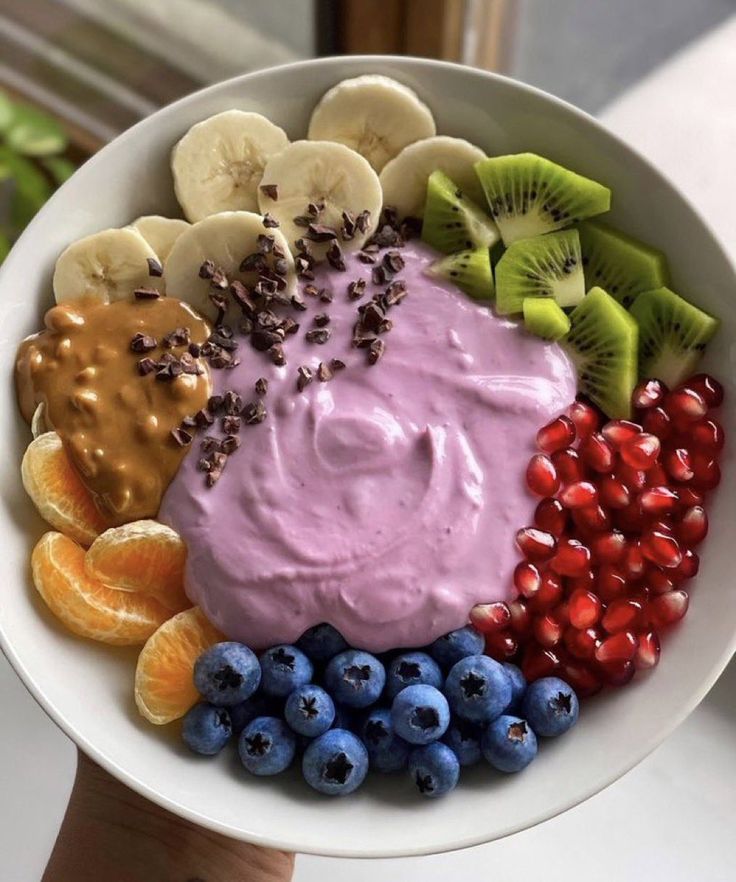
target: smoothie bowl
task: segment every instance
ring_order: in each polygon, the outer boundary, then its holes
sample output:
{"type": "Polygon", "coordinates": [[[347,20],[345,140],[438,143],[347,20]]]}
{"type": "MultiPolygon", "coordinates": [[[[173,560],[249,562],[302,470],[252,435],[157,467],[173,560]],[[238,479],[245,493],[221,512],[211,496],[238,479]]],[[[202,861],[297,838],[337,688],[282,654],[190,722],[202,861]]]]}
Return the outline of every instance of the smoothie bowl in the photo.
{"type": "Polygon", "coordinates": [[[700,700],[731,655],[736,631],[736,601],[729,589],[728,511],[734,497],[729,455],[733,269],[696,213],[658,173],[586,116],[548,96],[495,76],[438,63],[384,58],[315,61],[247,76],[203,91],[156,114],[107,147],[73,178],[35,220],[2,268],[7,373],[6,424],[16,446],[4,463],[8,519],[0,627],[5,652],[43,707],[85,751],[131,786],[169,808],[230,835],[301,851],[368,856],[428,853],[483,842],[538,823],[601,789],[645,756],[700,700]]]}

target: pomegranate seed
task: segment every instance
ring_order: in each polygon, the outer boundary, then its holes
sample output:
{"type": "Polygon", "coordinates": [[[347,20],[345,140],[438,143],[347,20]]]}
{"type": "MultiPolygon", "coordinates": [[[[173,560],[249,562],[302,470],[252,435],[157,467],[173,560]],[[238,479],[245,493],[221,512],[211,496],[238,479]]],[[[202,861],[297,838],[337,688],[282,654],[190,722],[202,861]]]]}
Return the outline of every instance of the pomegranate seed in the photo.
{"type": "Polygon", "coordinates": [[[574,442],[576,435],[575,425],[569,417],[562,415],[554,419],[539,430],[536,438],[538,447],[543,451],[547,453],[553,453],[564,448],[569,446],[574,442]]]}
{"type": "Polygon", "coordinates": [[[654,565],[647,566],[645,577],[646,582],[653,594],[663,594],[673,589],[674,583],[662,569],[654,565]]]}
{"type": "Polygon", "coordinates": [[[532,626],[532,631],[538,642],[542,646],[546,648],[552,648],[560,642],[562,635],[562,626],[551,614],[535,617],[532,626]]]}
{"type": "Polygon", "coordinates": [[[568,414],[575,426],[577,438],[582,440],[588,437],[599,428],[600,418],[599,412],[592,405],[585,401],[577,400],[568,408],[568,414]]]}
{"type": "Polygon", "coordinates": [[[599,597],[591,592],[577,589],[570,596],[568,606],[568,615],[570,623],[574,628],[581,629],[585,629],[595,624],[600,618],[602,607],[599,597]]]}
{"type": "Polygon", "coordinates": [[[597,503],[598,491],[595,485],[589,481],[581,481],[572,483],[563,488],[559,495],[559,500],[566,508],[575,509],[589,506],[597,503]]]}
{"type": "Polygon", "coordinates": [[[510,628],[512,632],[518,636],[525,636],[529,632],[531,621],[531,617],[527,605],[524,600],[516,599],[509,602],[508,606],[510,613],[510,628]]]}
{"type": "Polygon", "coordinates": [[[672,433],[672,420],[665,410],[661,407],[657,406],[645,412],[642,423],[643,430],[658,437],[662,440],[666,439],[672,433]]]}
{"type": "Polygon", "coordinates": [[[696,391],[687,386],[683,386],[669,393],[666,397],[663,406],[671,418],[688,422],[703,418],[707,412],[707,406],[704,398],[696,391]]]}
{"type": "Polygon", "coordinates": [[[674,523],[670,515],[663,515],[657,521],[652,521],[649,525],[649,530],[658,531],[670,536],[674,536],[674,523]]]}
{"type": "Polygon", "coordinates": [[[534,518],[535,526],[558,537],[562,535],[566,528],[568,523],[568,515],[561,503],[556,499],[544,499],[537,505],[534,518]]]}
{"type": "Polygon", "coordinates": [[[612,470],[614,462],[614,452],[611,446],[601,433],[594,433],[582,443],[579,449],[580,455],[583,462],[595,471],[601,473],[606,473],[612,470]]]}
{"type": "Polygon", "coordinates": [[[613,476],[606,476],[599,480],[599,498],[601,503],[608,508],[619,509],[626,507],[631,502],[631,495],[628,487],[620,480],[613,476]]]}
{"type": "Polygon", "coordinates": [[[618,661],[630,661],[634,656],[636,652],[638,644],[637,636],[630,631],[620,631],[604,639],[596,649],[595,654],[596,660],[604,664],[609,662],[618,661]]]}
{"type": "Polygon", "coordinates": [[[634,389],[632,395],[632,403],[635,408],[642,409],[647,409],[657,406],[663,399],[667,391],[667,387],[658,379],[651,379],[640,382],[634,389]]]}
{"type": "Polygon", "coordinates": [[[636,630],[644,624],[643,603],[629,598],[621,598],[612,601],[608,606],[601,621],[603,628],[609,633],[616,633],[621,631],[636,630]]]}
{"type": "Polygon", "coordinates": [[[678,584],[697,575],[699,568],[699,557],[697,553],[691,549],[685,549],[682,556],[682,560],[680,564],[669,572],[670,577],[675,584],[678,584]]]}
{"type": "Polygon", "coordinates": [[[499,661],[506,661],[514,656],[518,650],[518,641],[515,636],[507,632],[496,632],[486,636],[485,646],[486,654],[499,661]]]}
{"type": "Polygon", "coordinates": [[[627,534],[637,534],[641,532],[645,524],[645,517],[641,510],[638,502],[632,502],[629,506],[614,513],[614,518],[617,528],[627,534]]]}
{"type": "Polygon", "coordinates": [[[574,509],[572,513],[573,521],[580,531],[589,534],[610,530],[611,526],[611,519],[609,514],[599,505],[593,505],[574,509]]]}
{"type": "Polygon", "coordinates": [[[571,626],[565,629],[563,636],[563,642],[568,651],[577,658],[582,659],[593,659],[597,646],[601,643],[603,635],[598,629],[591,627],[581,630],[571,626]]]}
{"type": "Polygon", "coordinates": [[[560,484],[555,467],[549,457],[543,454],[536,454],[531,458],[526,470],[526,482],[530,491],[540,496],[553,496],[559,488],[560,484]]]}
{"type": "Polygon", "coordinates": [[[655,631],[651,630],[647,632],[639,635],[639,642],[637,650],[633,660],[636,668],[640,670],[653,668],[658,664],[661,650],[659,639],[655,631]]]}
{"type": "Polygon", "coordinates": [[[624,535],[617,531],[610,531],[594,537],[591,543],[591,549],[594,560],[600,563],[617,563],[622,557],[627,544],[624,535]]]}
{"type": "Polygon", "coordinates": [[[597,593],[604,602],[608,603],[615,599],[624,595],[628,589],[628,584],[626,576],[621,570],[610,564],[604,564],[599,570],[596,585],[597,593]]]}
{"type": "Polygon", "coordinates": [[[550,567],[557,573],[564,576],[575,576],[579,575],[588,568],[591,556],[589,548],[575,539],[560,540],[555,556],[550,560],[550,567]]]}
{"type": "Polygon", "coordinates": [[[521,665],[522,671],[528,682],[532,682],[540,678],[550,676],[556,673],[560,666],[560,659],[558,654],[551,649],[545,649],[541,647],[532,645],[526,649],[521,665]]]}
{"type": "Polygon", "coordinates": [[[602,433],[604,437],[614,448],[618,448],[626,441],[641,433],[641,428],[638,424],[627,420],[619,419],[610,421],[603,426],[602,433]]]}
{"type": "Polygon", "coordinates": [[[705,510],[702,506],[698,505],[686,510],[676,528],[676,535],[679,541],[689,547],[693,547],[699,544],[706,537],[708,530],[708,518],[705,510]]]}
{"type": "Polygon", "coordinates": [[[707,491],[715,488],[720,482],[721,477],[720,468],[718,462],[706,453],[697,452],[692,457],[692,469],[693,471],[692,484],[696,489],[707,491]]]}
{"type": "Polygon", "coordinates": [[[470,613],[470,622],[479,631],[486,634],[503,630],[510,623],[511,615],[507,604],[503,602],[496,602],[485,604],[479,604],[473,607],[470,613]]]}
{"type": "Polygon", "coordinates": [[[647,514],[657,515],[664,514],[674,511],[678,507],[679,495],[665,486],[654,486],[645,490],[639,495],[638,500],[640,506],[643,512],[647,514]]]}
{"type": "Polygon", "coordinates": [[[552,454],[552,461],[557,471],[558,476],[562,482],[567,483],[583,480],[584,476],[584,466],[580,458],[578,451],[573,448],[565,448],[552,454]]]}
{"type": "Polygon", "coordinates": [[[677,481],[686,482],[692,479],[694,475],[690,453],[685,448],[676,448],[667,452],[664,458],[664,466],[668,474],[677,481]]]}
{"type": "Polygon", "coordinates": [[[716,420],[710,419],[706,419],[695,422],[690,428],[689,433],[692,445],[696,450],[714,454],[722,450],[725,442],[725,436],[722,426],[716,420]]]}
{"type": "Polygon", "coordinates": [[[563,629],[569,625],[569,602],[565,600],[553,609],[550,614],[563,628],[563,629]]]}
{"type": "Polygon", "coordinates": [[[663,466],[657,461],[646,473],[646,486],[648,487],[667,486],[669,478],[663,466]]]}
{"type": "Polygon", "coordinates": [[[645,570],[645,560],[639,540],[631,540],[626,547],[621,565],[621,568],[627,579],[635,581],[641,578],[645,570]]]}
{"type": "Polygon", "coordinates": [[[539,590],[541,583],[541,577],[538,568],[533,564],[525,561],[519,563],[515,568],[513,576],[514,585],[521,596],[528,598],[534,596],[539,590]]]}
{"type": "Polygon", "coordinates": [[[565,583],[568,595],[575,591],[580,590],[586,591],[593,590],[595,583],[595,575],[592,569],[587,569],[581,574],[574,577],[567,577],[565,583]]]}
{"type": "Polygon", "coordinates": [[[641,433],[622,444],[620,448],[620,455],[625,463],[635,469],[646,471],[654,464],[660,452],[661,447],[659,439],[655,436],[647,433],[641,433]]]}
{"type": "Polygon", "coordinates": [[[688,593],[680,588],[653,598],[649,606],[650,620],[655,627],[662,627],[671,625],[682,619],[687,612],[689,601],[688,593]]]}
{"type": "Polygon", "coordinates": [[[541,582],[539,590],[530,603],[530,609],[536,613],[548,610],[559,603],[563,594],[563,588],[562,583],[558,576],[550,570],[546,570],[542,575],[541,582]]]}
{"type": "Polygon", "coordinates": [[[687,508],[698,505],[702,505],[704,501],[704,494],[697,490],[691,487],[679,487],[677,491],[680,499],[680,503],[683,508],[687,508]]]}
{"type": "Polygon", "coordinates": [[[555,554],[557,545],[557,541],[552,534],[529,526],[518,531],[516,535],[516,540],[517,544],[526,558],[531,561],[545,560],[555,554]]]}
{"type": "Polygon", "coordinates": [[[632,661],[628,660],[615,660],[600,665],[600,669],[604,680],[607,685],[615,687],[621,687],[629,683],[633,677],[636,670],[632,661]]]}
{"type": "Polygon", "coordinates": [[[647,559],[665,568],[677,567],[682,559],[682,554],[676,539],[660,530],[651,530],[643,535],[641,542],[641,551],[647,559]]]}
{"type": "Polygon", "coordinates": [[[643,489],[646,483],[646,472],[639,469],[633,468],[623,462],[618,468],[616,472],[616,477],[631,491],[637,491],[643,489]]]}
{"type": "Polygon", "coordinates": [[[695,391],[702,396],[709,408],[714,408],[720,406],[723,400],[724,394],[723,386],[716,380],[708,374],[701,373],[693,376],[686,383],[687,387],[695,391]]]}
{"type": "Polygon", "coordinates": [[[560,677],[566,681],[576,692],[579,697],[587,697],[591,696],[600,690],[602,686],[600,678],[587,666],[571,660],[566,660],[563,664],[560,673],[560,677]]]}

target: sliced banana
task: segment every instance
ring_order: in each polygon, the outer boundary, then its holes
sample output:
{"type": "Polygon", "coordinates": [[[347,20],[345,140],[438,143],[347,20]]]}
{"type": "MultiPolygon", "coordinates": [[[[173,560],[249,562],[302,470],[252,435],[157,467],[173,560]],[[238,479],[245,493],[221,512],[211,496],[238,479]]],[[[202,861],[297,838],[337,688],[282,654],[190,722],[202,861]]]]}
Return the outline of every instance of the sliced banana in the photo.
{"type": "Polygon", "coordinates": [[[435,136],[411,144],[385,166],[380,175],[380,180],[383,190],[384,205],[396,208],[400,217],[423,217],[428,177],[434,171],[439,169],[449,176],[477,205],[485,205],[485,198],[474,168],[476,162],[485,157],[485,153],[476,146],[462,139],[446,136],[435,136]]]}
{"type": "Polygon", "coordinates": [[[190,221],[195,222],[215,213],[240,210],[255,211],[258,204],[257,193],[265,165],[270,157],[284,149],[290,143],[285,132],[260,114],[236,110],[230,110],[215,115],[193,126],[173,148],[171,163],[176,195],[185,215],[190,221]]]}
{"type": "MultiPolygon", "coordinates": [[[[279,230],[264,227],[263,219],[260,215],[250,212],[222,212],[210,216],[190,226],[176,241],[169,255],[166,265],[167,291],[169,295],[185,301],[207,317],[213,317],[216,311],[209,297],[211,282],[199,276],[200,267],[207,260],[212,261],[216,267],[222,270],[230,283],[236,280],[252,286],[257,280],[257,275],[251,271],[241,272],[240,267],[244,258],[258,251],[258,236],[269,235],[284,253],[287,264],[287,293],[293,293],[295,289],[294,264],[285,239],[279,230]]],[[[275,259],[271,254],[266,260],[272,267],[275,259]]],[[[235,317],[239,313],[233,304],[232,313],[235,317]]]]}
{"type": "Polygon", "coordinates": [[[267,162],[259,192],[259,206],[261,211],[270,213],[279,221],[281,230],[290,244],[307,233],[304,227],[295,223],[293,218],[306,216],[309,203],[325,205],[319,216],[319,223],[340,230],[344,211],[356,218],[363,211],[369,211],[368,224],[363,232],[356,231],[354,239],[338,242],[346,250],[358,249],[376,229],[382,204],[382,194],[379,178],[366,159],[350,148],[336,142],[303,140],[294,142],[267,162]]]}
{"type": "Polygon", "coordinates": [[[155,215],[149,216],[142,216],[133,221],[130,226],[141,234],[158,256],[161,262],[165,263],[176,239],[191,226],[187,221],[155,215]]]}
{"type": "Polygon", "coordinates": [[[329,90],[315,107],[310,120],[308,135],[309,140],[336,141],[356,151],[366,158],[376,172],[380,172],[387,162],[401,152],[408,144],[436,135],[436,126],[431,111],[410,88],[386,76],[370,74],[344,80],[329,90]]]}
{"type": "Polygon", "coordinates": [[[130,228],[104,230],[75,241],[64,250],[56,262],[53,279],[53,288],[57,303],[86,297],[99,299],[103,303],[129,298],[136,288],[149,287],[164,291],[163,279],[151,275],[149,261],[160,262],[156,253],[138,231],[130,228]]]}

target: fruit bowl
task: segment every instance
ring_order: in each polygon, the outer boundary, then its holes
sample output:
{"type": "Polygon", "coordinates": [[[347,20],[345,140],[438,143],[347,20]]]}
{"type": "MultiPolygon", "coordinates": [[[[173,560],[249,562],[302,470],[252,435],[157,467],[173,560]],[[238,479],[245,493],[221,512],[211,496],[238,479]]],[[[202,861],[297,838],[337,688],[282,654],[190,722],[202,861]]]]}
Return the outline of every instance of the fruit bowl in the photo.
{"type": "MultiPolygon", "coordinates": [[[[444,800],[419,803],[392,780],[374,780],[348,800],[326,800],[302,787],[296,772],[275,782],[246,777],[230,756],[206,763],[188,754],[171,731],[154,731],[136,714],[131,685],[137,651],[98,646],[67,634],[50,616],[30,588],[28,553],[44,528],[21,487],[19,463],[28,439],[9,380],[17,341],[37,328],[40,315],[51,303],[51,275],[57,254],[72,240],[107,226],[122,226],[135,216],[153,213],[177,215],[168,160],[171,147],[194,122],[232,107],[262,112],[294,138],[302,137],[312,108],[324,91],[340,79],[370,72],[386,73],[414,88],[434,111],[440,132],[469,139],[491,154],[534,151],[609,185],[616,196],[611,221],[667,252],[676,288],[695,303],[721,318],[722,328],[708,350],[702,367],[724,381],[727,397],[736,394],[730,341],[736,337],[733,267],[706,224],[674,187],[641,157],[583,113],[543,93],[498,76],[435,61],[361,57],[321,59],[252,74],[211,87],[158,112],[113,142],[85,165],[48,203],[18,242],[0,272],[0,293],[9,310],[3,325],[4,423],[12,449],[2,462],[5,516],[0,637],[3,649],[30,691],[56,723],[90,756],[142,795],[204,826],[251,842],[304,852],[357,857],[384,857],[435,853],[490,841],[540,823],[598,792],[644,758],[693,710],[722,671],[736,646],[736,595],[731,589],[730,519],[736,494],[732,451],[724,452],[724,479],[712,502],[710,532],[687,623],[667,636],[665,654],[655,677],[638,676],[628,690],[608,690],[588,702],[574,735],[546,747],[531,772],[508,780],[478,766],[464,776],[463,786],[444,800]]],[[[727,436],[736,430],[733,409],[722,413],[727,436]]]]}

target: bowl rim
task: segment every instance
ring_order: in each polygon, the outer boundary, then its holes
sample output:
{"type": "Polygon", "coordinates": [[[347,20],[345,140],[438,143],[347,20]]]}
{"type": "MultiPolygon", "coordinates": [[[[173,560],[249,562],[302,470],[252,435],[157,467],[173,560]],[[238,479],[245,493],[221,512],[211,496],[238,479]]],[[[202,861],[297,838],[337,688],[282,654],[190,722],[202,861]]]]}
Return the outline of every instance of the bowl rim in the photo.
{"type": "MultiPolygon", "coordinates": [[[[108,772],[141,796],[185,819],[226,836],[250,842],[259,846],[325,856],[348,858],[380,858],[413,857],[450,852],[483,844],[532,828],[573,808],[610,786],[642,761],[668,737],[703,700],[736,652],[736,632],[691,698],[633,753],[628,761],[591,779],[591,783],[563,805],[532,814],[524,823],[514,823],[492,836],[477,834],[459,836],[436,847],[393,848],[380,852],[341,846],[324,848],[302,841],[298,832],[286,838],[250,833],[207,816],[189,808],[137,778],[95,747],[88,739],[78,733],[62,711],[47,697],[41,684],[34,680],[13,648],[12,638],[6,633],[0,619],[0,648],[29,692],[44,712],[77,746],[108,772]]],[[[453,62],[411,56],[366,54],[350,56],[336,55],[313,58],[275,65],[229,78],[196,90],[159,109],[121,133],[83,164],[85,168],[104,162],[106,152],[111,146],[135,140],[139,130],[161,114],[176,113],[188,103],[224,88],[269,77],[276,72],[301,71],[308,73],[311,68],[338,68],[347,61],[352,66],[390,64],[400,67],[407,62],[411,68],[457,71],[502,83],[507,88],[534,96],[578,119],[584,125],[591,125],[642,164],[650,175],[675,193],[692,215],[696,217],[736,281],[736,258],[731,256],[706,218],[676,184],[651,161],[592,115],[570,103],[541,89],[505,75],[453,62]]],[[[24,231],[17,242],[32,238],[41,214],[47,209],[45,205],[24,231]]],[[[52,196],[46,205],[54,201],[68,187],[66,182],[52,196]]],[[[4,277],[4,265],[0,270],[0,282],[4,277]]]]}

